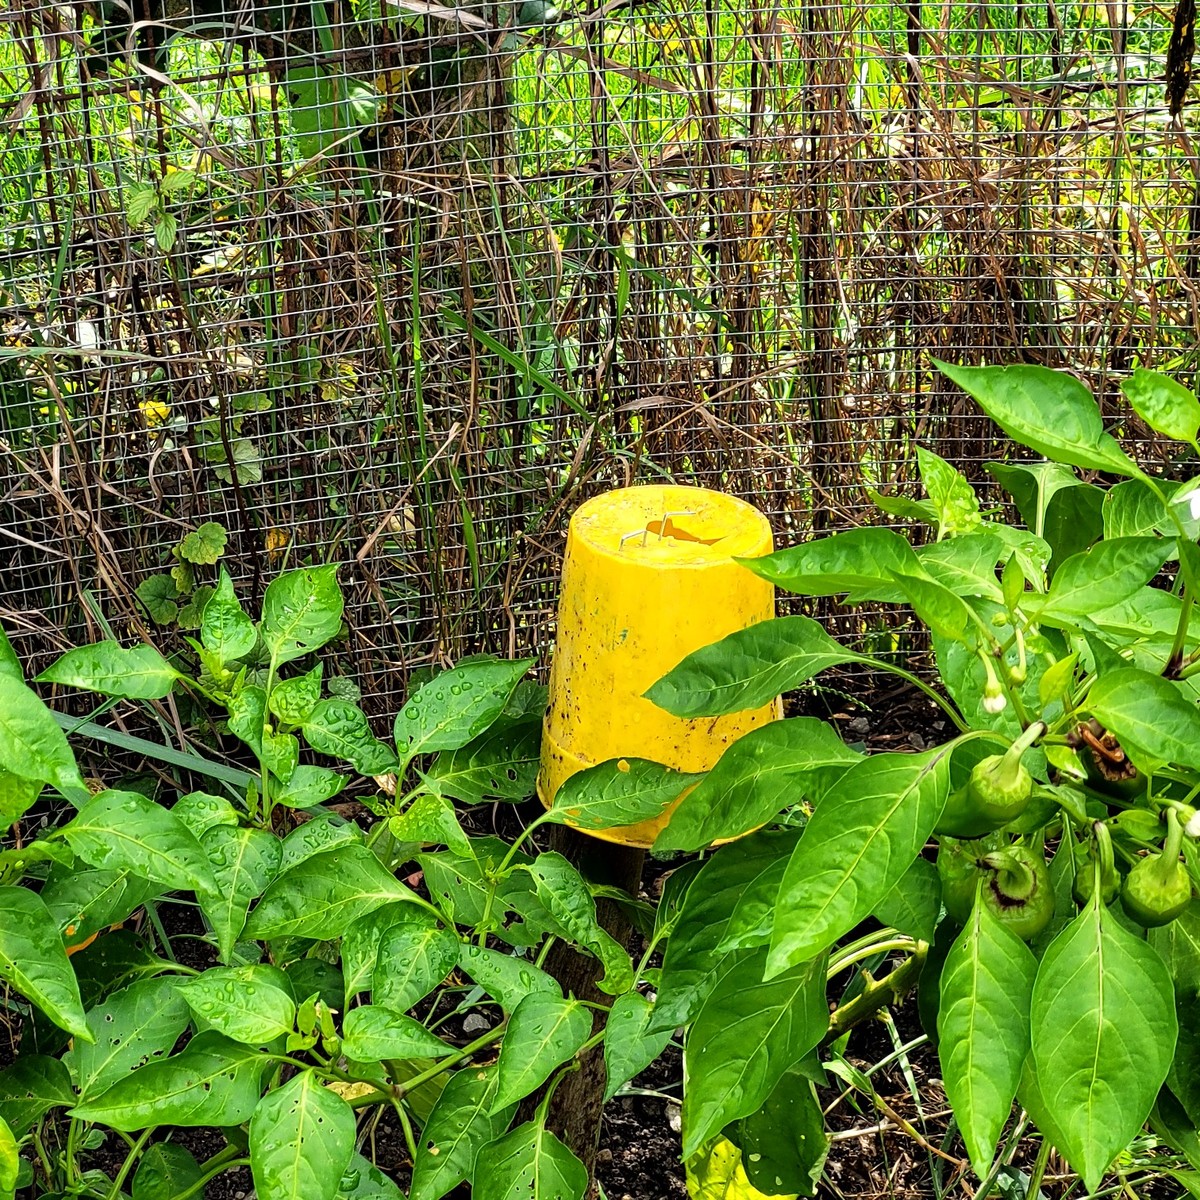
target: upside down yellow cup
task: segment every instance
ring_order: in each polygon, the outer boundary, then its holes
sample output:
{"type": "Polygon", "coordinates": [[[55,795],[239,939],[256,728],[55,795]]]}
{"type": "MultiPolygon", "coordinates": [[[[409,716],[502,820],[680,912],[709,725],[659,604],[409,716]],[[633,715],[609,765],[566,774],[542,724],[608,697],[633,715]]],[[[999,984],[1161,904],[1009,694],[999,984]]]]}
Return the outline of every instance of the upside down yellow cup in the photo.
{"type": "MultiPolygon", "coordinates": [[[[762,514],[740,499],[704,489],[671,485],[650,485],[616,490],[586,501],[570,522],[560,593],[556,646],[551,671],[537,790],[548,807],[563,782],[575,773],[613,758],[646,758],[685,772],[708,771],[733,740],[781,716],[778,700],[757,709],[714,718],[684,719],[674,717],[642,697],[649,687],[693,651],[774,615],[774,587],[732,560],[769,554],[773,547],[770,525],[762,514]]],[[[584,830],[597,837],[630,846],[649,847],[668,821],[673,804],[657,819],[610,830],[584,830]]]]}

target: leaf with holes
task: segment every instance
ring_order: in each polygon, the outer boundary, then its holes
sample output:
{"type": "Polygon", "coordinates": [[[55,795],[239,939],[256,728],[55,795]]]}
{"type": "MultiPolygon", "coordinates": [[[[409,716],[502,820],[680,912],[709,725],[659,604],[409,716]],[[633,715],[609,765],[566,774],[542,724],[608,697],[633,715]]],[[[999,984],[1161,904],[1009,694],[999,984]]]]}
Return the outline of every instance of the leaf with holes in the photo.
{"type": "Polygon", "coordinates": [[[441,752],[425,774],[425,781],[442,796],[469,804],[478,804],[493,799],[517,802],[533,795],[540,763],[541,726],[535,721],[517,725],[499,724],[460,748],[441,752]]]}
{"type": "Polygon", "coordinates": [[[473,1200],[583,1200],[588,1184],[586,1168],[557,1137],[537,1123],[529,1122],[518,1127],[504,1136],[480,1148],[475,1162],[473,1200]]]}
{"type": "Polygon", "coordinates": [[[295,1027],[296,1005],[287,987],[286,977],[275,967],[265,964],[254,964],[241,967],[210,968],[198,976],[175,985],[187,1005],[197,1017],[232,1040],[250,1045],[263,1045],[291,1032],[295,1027]]]}
{"type": "Polygon", "coordinates": [[[150,1146],[142,1156],[132,1182],[132,1200],[171,1200],[175,1196],[195,1189],[199,1193],[203,1172],[193,1155],[183,1146],[168,1142],[161,1142],[150,1146]]]}
{"type": "Polygon", "coordinates": [[[268,585],[263,600],[260,624],[263,640],[275,663],[280,665],[318,650],[336,636],[341,626],[343,610],[343,597],[336,579],[336,564],[313,568],[303,568],[282,574],[268,585]]]}
{"type": "Polygon", "coordinates": [[[689,787],[693,786],[703,778],[703,774],[686,774],[648,760],[634,758],[611,760],[573,774],[559,787],[548,813],[549,820],[587,830],[609,829],[656,818],[689,787]]]}

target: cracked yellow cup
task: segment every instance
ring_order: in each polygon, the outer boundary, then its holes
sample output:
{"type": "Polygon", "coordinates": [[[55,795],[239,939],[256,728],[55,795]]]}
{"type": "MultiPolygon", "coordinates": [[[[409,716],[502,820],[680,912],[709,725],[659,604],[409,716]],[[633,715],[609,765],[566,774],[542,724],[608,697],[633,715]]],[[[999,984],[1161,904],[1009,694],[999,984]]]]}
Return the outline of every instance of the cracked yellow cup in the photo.
{"type": "MultiPolygon", "coordinates": [[[[537,792],[548,807],[561,784],[574,773],[615,758],[646,758],[689,773],[709,770],[732,741],[782,714],[778,700],[757,709],[713,718],[685,719],[674,717],[642,697],[644,692],[691,652],[774,615],[774,587],[733,561],[734,557],[756,557],[772,552],[771,526],[759,511],[737,498],[704,489],[672,485],[649,485],[611,491],[585,502],[574,514],[569,528],[559,601],[556,647],[551,669],[537,792]]],[[[670,818],[671,805],[660,818],[610,830],[584,830],[596,837],[630,846],[649,847],[670,818]]]]}

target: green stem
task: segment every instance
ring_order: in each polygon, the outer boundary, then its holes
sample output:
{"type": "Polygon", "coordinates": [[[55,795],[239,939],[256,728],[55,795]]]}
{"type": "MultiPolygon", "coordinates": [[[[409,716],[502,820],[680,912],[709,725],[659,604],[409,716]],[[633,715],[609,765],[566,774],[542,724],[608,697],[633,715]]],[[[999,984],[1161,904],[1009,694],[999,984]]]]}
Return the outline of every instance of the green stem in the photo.
{"type": "Polygon", "coordinates": [[[121,1193],[121,1188],[133,1167],[135,1160],[155,1130],[156,1126],[151,1126],[143,1131],[133,1144],[123,1163],[114,1179],[108,1195],[108,1200],[119,1200],[121,1193]]]}
{"type": "Polygon", "coordinates": [[[902,936],[888,941],[878,941],[866,946],[862,946],[850,954],[846,954],[830,962],[827,971],[827,981],[854,964],[879,954],[894,951],[913,951],[917,943],[910,937],[902,936]]]}
{"type": "Polygon", "coordinates": [[[188,1200],[197,1194],[201,1194],[207,1183],[217,1176],[228,1170],[250,1165],[250,1160],[246,1158],[238,1158],[234,1157],[209,1170],[197,1181],[183,1191],[170,1196],[170,1200],[188,1200]]]}
{"type": "Polygon", "coordinates": [[[1045,1174],[1051,1149],[1051,1143],[1044,1135],[1026,1191],[1026,1197],[1030,1200],[1038,1200],[1042,1182],[1045,1174]]]}
{"type": "Polygon", "coordinates": [[[881,980],[869,980],[863,991],[831,1014],[828,1031],[821,1041],[824,1046],[834,1042],[853,1027],[872,1016],[886,1005],[901,998],[916,985],[928,953],[928,944],[918,941],[913,946],[913,953],[906,961],[881,980]]]}
{"type": "Polygon", "coordinates": [[[441,1060],[436,1064],[401,1084],[396,1085],[395,1092],[397,1098],[403,1098],[425,1083],[473,1055],[481,1049],[498,1040],[503,1034],[507,1024],[502,1025],[482,1035],[450,1057],[441,1060]]]}

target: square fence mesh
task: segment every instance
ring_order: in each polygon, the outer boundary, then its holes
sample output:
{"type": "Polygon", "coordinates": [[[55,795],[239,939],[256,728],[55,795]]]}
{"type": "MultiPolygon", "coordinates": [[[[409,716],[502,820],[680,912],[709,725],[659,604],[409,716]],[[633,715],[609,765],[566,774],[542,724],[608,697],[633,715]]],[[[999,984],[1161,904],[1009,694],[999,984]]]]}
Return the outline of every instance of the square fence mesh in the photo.
{"type": "Polygon", "coordinates": [[[3,215],[0,219],[0,620],[35,666],[75,641],[145,633],[166,646],[193,624],[220,540],[209,521],[229,531],[222,561],[251,594],[285,564],[340,561],[351,637],[339,664],[376,715],[395,711],[412,668],[472,651],[543,651],[551,630],[560,543],[571,509],[601,488],[664,478],[722,488],[754,501],[772,517],[781,543],[873,519],[867,488],[906,488],[917,441],[944,455],[982,485],[1004,442],[930,366],[931,355],[964,362],[1028,360],[1078,371],[1151,461],[1166,462],[1172,450],[1144,438],[1115,400],[1115,380],[1138,363],[1193,377],[1200,259],[1200,194],[1188,96],[1194,2],[1136,7],[1126,1],[765,3],[758,0],[588,0],[560,9],[546,0],[446,5],[425,0],[78,0],[12,0],[0,17],[3,215]],[[172,552],[191,533],[192,567],[172,552]]]}

